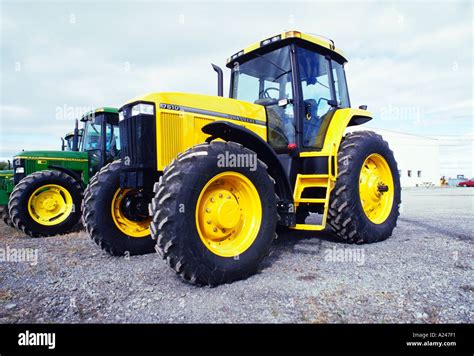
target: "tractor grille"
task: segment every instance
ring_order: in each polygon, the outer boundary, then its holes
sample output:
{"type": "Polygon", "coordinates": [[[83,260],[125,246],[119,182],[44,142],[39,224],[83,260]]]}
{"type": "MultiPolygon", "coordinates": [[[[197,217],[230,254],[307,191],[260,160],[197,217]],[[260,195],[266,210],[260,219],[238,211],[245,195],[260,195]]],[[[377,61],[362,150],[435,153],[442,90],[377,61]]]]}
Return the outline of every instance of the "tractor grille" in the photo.
{"type": "Polygon", "coordinates": [[[201,131],[202,127],[214,120],[203,117],[171,113],[161,112],[159,121],[160,129],[160,140],[159,165],[164,167],[170,164],[173,159],[177,157],[178,154],[185,151],[189,146],[189,144],[196,144],[204,142],[209,135],[205,134],[201,131]],[[190,133],[189,129],[193,126],[188,126],[191,121],[194,125],[194,129],[190,133]]]}
{"type": "Polygon", "coordinates": [[[130,107],[123,107],[124,119],[119,123],[120,131],[121,156],[123,169],[132,170],[150,168],[156,169],[156,140],[155,115],[144,115],[130,116],[130,107]]]}

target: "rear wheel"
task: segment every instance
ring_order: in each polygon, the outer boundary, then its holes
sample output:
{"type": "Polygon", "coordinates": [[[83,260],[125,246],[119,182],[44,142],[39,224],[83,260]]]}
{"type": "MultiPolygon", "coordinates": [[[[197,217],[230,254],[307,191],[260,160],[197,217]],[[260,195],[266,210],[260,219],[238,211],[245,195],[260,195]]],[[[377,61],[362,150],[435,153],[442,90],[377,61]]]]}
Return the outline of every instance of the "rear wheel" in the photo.
{"type": "Polygon", "coordinates": [[[83,192],[81,184],[70,176],[62,172],[56,171],[40,171],[31,174],[21,180],[15,187],[9,199],[8,210],[11,219],[16,228],[20,229],[26,234],[33,237],[51,236],[71,232],[77,227],[81,214],[80,210],[83,192]]]}
{"type": "Polygon", "coordinates": [[[337,236],[348,243],[370,243],[380,241],[390,237],[395,226],[399,215],[400,195],[400,180],[396,162],[394,156],[387,143],[380,135],[370,131],[357,131],[346,135],[342,141],[338,155],[338,175],[335,187],[331,192],[328,222],[337,236]]]}
{"type": "Polygon", "coordinates": [[[277,219],[276,198],[274,191],[274,184],[267,172],[265,164],[257,159],[255,153],[233,142],[212,142],[195,146],[182,154],[168,166],[159,182],[155,186],[156,195],[151,204],[153,219],[151,226],[151,233],[157,240],[157,251],[172,269],[188,282],[200,285],[216,285],[246,278],[257,272],[260,263],[268,253],[271,243],[274,238],[277,219]],[[255,167],[230,167],[218,163],[224,157],[255,157],[255,167]]]}
{"type": "Polygon", "coordinates": [[[139,255],[153,252],[156,241],[151,238],[149,227],[151,219],[148,215],[147,207],[149,199],[146,193],[140,189],[120,189],[120,174],[121,164],[119,160],[111,163],[102,168],[91,180],[85,191],[83,206],[83,222],[89,235],[93,241],[109,254],[118,256],[125,255],[139,255]]]}

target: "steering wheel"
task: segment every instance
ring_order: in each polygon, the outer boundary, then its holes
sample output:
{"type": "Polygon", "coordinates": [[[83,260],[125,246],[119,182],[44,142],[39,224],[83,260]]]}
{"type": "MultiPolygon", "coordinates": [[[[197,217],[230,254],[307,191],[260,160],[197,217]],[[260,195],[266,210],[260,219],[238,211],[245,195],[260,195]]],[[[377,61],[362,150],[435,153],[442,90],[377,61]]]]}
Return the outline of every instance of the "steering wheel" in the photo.
{"type": "Polygon", "coordinates": [[[277,99],[279,96],[280,89],[278,88],[272,87],[268,87],[270,88],[266,88],[263,92],[263,97],[266,98],[277,99]],[[272,96],[268,93],[270,90],[274,90],[278,92],[278,94],[276,98],[270,97],[272,96]]]}

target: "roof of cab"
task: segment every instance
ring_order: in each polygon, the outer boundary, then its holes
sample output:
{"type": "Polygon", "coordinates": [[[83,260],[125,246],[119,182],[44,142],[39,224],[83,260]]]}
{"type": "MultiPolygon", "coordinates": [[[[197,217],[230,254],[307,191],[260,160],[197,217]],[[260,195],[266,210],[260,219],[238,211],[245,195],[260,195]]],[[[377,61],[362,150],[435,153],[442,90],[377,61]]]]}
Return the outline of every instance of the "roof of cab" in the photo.
{"type": "Polygon", "coordinates": [[[342,62],[347,62],[346,57],[340,49],[336,48],[333,41],[319,36],[292,30],[293,31],[286,31],[275,35],[251,45],[236,53],[227,59],[227,67],[231,68],[234,61],[238,59],[244,59],[247,55],[267,46],[285,41],[289,41],[293,40],[297,42],[305,42],[311,45],[315,45],[333,54],[335,58],[342,62]]]}
{"type": "Polygon", "coordinates": [[[118,110],[117,108],[109,107],[102,107],[94,110],[92,110],[83,114],[81,118],[81,121],[83,121],[87,120],[95,114],[105,112],[103,113],[107,113],[118,114],[118,110]]]}

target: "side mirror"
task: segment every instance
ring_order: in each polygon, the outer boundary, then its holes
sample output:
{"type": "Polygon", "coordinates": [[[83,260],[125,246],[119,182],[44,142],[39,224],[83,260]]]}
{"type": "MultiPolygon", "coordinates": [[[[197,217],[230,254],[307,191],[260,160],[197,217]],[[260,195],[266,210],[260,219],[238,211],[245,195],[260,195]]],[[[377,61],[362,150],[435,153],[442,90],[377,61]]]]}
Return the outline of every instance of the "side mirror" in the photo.
{"type": "Polygon", "coordinates": [[[367,110],[367,105],[361,105],[360,104],[359,109],[366,110],[367,110]]]}
{"type": "Polygon", "coordinates": [[[334,107],[338,107],[338,104],[336,100],[328,100],[327,102],[329,106],[334,107]]]}
{"type": "Polygon", "coordinates": [[[65,141],[61,136],[61,143],[62,141],[61,146],[61,150],[64,151],[65,149],[65,141]]]}

